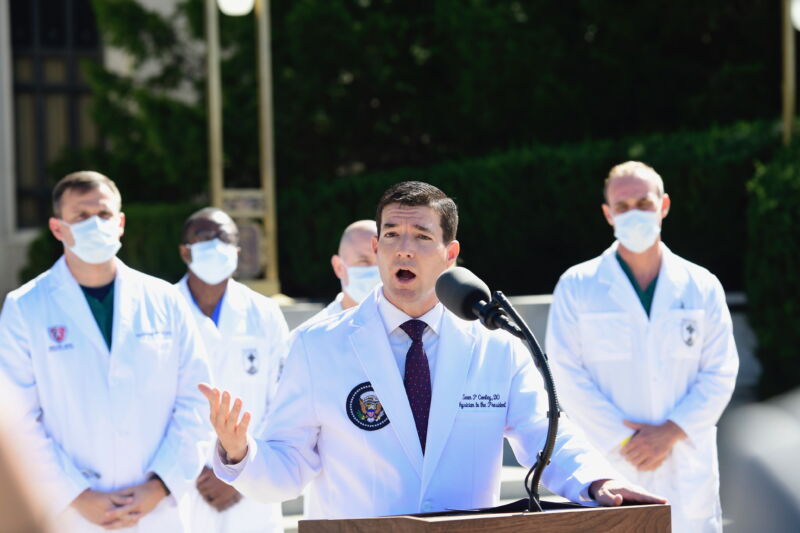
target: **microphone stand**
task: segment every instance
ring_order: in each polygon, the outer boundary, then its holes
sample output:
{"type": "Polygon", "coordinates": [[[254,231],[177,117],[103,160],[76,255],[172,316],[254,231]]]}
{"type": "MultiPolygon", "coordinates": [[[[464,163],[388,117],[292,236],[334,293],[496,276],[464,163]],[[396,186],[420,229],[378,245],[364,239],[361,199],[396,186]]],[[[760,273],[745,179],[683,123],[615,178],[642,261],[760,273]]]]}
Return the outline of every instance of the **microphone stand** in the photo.
{"type": "Polygon", "coordinates": [[[489,329],[502,329],[526,342],[534,363],[542,376],[548,397],[548,429],[544,447],[537,456],[537,461],[530,469],[525,479],[525,487],[529,497],[528,512],[542,512],[539,493],[539,486],[544,468],[549,464],[555,445],[560,411],[554,383],[546,355],[542,350],[536,338],[525,322],[506,297],[501,291],[494,291],[490,303],[481,302],[477,304],[481,320],[489,329]],[[513,322],[509,321],[508,317],[512,318],[513,322]]]}

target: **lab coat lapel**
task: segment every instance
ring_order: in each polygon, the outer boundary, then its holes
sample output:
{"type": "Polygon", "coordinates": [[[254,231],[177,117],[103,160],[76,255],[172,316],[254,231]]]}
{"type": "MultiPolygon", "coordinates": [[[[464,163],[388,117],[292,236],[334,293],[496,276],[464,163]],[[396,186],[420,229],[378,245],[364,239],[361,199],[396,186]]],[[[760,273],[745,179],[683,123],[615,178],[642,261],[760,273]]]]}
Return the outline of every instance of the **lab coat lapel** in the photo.
{"type": "Polygon", "coordinates": [[[422,494],[430,482],[435,471],[451,432],[458,409],[458,402],[463,392],[471,362],[474,354],[475,338],[471,332],[456,320],[450,312],[446,311],[442,316],[436,365],[436,369],[432,391],[432,398],[423,468],[422,485],[422,494]]]}
{"type": "Polygon", "coordinates": [[[244,307],[244,299],[239,297],[239,288],[231,278],[228,282],[224,296],[223,296],[217,328],[221,335],[236,332],[237,327],[243,327],[246,323],[246,311],[244,307]]]}
{"type": "Polygon", "coordinates": [[[608,296],[619,305],[623,309],[629,312],[630,316],[641,322],[647,322],[649,319],[639,299],[633,286],[616,258],[616,251],[617,243],[615,242],[612,246],[603,253],[601,258],[600,273],[599,277],[600,281],[609,284],[609,289],[608,296]]]}
{"type": "Polygon", "coordinates": [[[133,331],[133,315],[139,310],[135,295],[141,288],[132,275],[129,267],[117,258],[117,274],[114,286],[114,309],[112,331],[112,345],[111,354],[116,358],[130,350],[123,350],[124,342],[122,335],[133,331]]]}
{"type": "Polygon", "coordinates": [[[356,329],[348,336],[351,346],[358,359],[390,421],[389,427],[396,433],[397,437],[417,474],[421,477],[423,458],[418,436],[411,409],[406,394],[404,385],[387,337],[385,327],[378,310],[375,292],[373,296],[364,301],[354,315],[352,324],[356,329]]]}
{"type": "Polygon", "coordinates": [[[64,255],[55,264],[53,268],[53,277],[51,281],[53,299],[64,314],[74,322],[97,351],[108,355],[109,351],[86,299],[79,285],[69,270],[64,255]]]}
{"type": "MultiPolygon", "coordinates": [[[[687,273],[680,263],[679,259],[673,254],[665,244],[661,243],[662,255],[662,263],[660,269],[650,315],[653,322],[662,316],[668,310],[674,308],[673,303],[680,299],[688,279],[687,273]]],[[[677,307],[682,306],[679,303],[677,307]]]]}

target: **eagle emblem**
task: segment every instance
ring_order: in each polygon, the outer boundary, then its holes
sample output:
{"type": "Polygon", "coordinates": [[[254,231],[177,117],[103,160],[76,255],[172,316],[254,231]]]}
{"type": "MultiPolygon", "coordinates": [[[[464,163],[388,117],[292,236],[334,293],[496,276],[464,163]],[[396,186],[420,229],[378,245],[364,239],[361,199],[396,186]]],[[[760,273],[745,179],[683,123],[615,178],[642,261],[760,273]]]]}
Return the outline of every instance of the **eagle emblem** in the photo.
{"type": "Polygon", "coordinates": [[[348,417],[355,426],[364,430],[371,431],[379,429],[385,426],[389,423],[389,419],[379,399],[370,382],[364,382],[353,388],[348,395],[346,403],[346,412],[348,417]]]}

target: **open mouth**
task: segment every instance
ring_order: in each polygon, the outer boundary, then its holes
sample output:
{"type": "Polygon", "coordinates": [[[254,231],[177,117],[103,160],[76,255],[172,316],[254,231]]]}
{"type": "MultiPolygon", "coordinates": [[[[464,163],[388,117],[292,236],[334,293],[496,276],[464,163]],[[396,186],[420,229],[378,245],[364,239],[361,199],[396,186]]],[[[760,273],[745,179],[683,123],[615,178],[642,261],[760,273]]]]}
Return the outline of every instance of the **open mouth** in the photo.
{"type": "Polygon", "coordinates": [[[408,269],[398,269],[395,275],[398,280],[402,282],[408,282],[416,278],[416,274],[408,269]]]}

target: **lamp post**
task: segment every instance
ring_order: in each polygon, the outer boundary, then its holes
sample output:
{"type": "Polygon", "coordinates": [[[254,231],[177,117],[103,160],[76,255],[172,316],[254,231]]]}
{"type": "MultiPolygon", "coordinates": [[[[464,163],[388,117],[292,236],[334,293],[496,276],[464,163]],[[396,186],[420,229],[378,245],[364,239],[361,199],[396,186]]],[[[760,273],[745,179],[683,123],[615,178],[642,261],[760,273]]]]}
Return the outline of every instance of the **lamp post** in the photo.
{"type": "Polygon", "coordinates": [[[208,96],[210,188],[212,205],[225,209],[233,218],[246,219],[261,218],[261,227],[239,223],[244,243],[246,234],[252,235],[251,243],[257,256],[257,262],[252,270],[263,270],[263,278],[243,280],[252,288],[266,294],[277,294],[280,290],[277,255],[277,225],[275,189],[271,60],[271,49],[269,11],[269,0],[205,0],[208,74],[207,88],[208,96]],[[260,189],[225,189],[223,171],[221,80],[217,6],[225,15],[238,16],[246,15],[255,8],[259,109],[260,189]]]}
{"type": "Polygon", "coordinates": [[[800,0],[781,0],[782,6],[781,32],[782,38],[782,102],[783,142],[785,146],[790,144],[793,131],[796,108],[796,70],[795,47],[795,30],[800,30],[800,0]]]}

